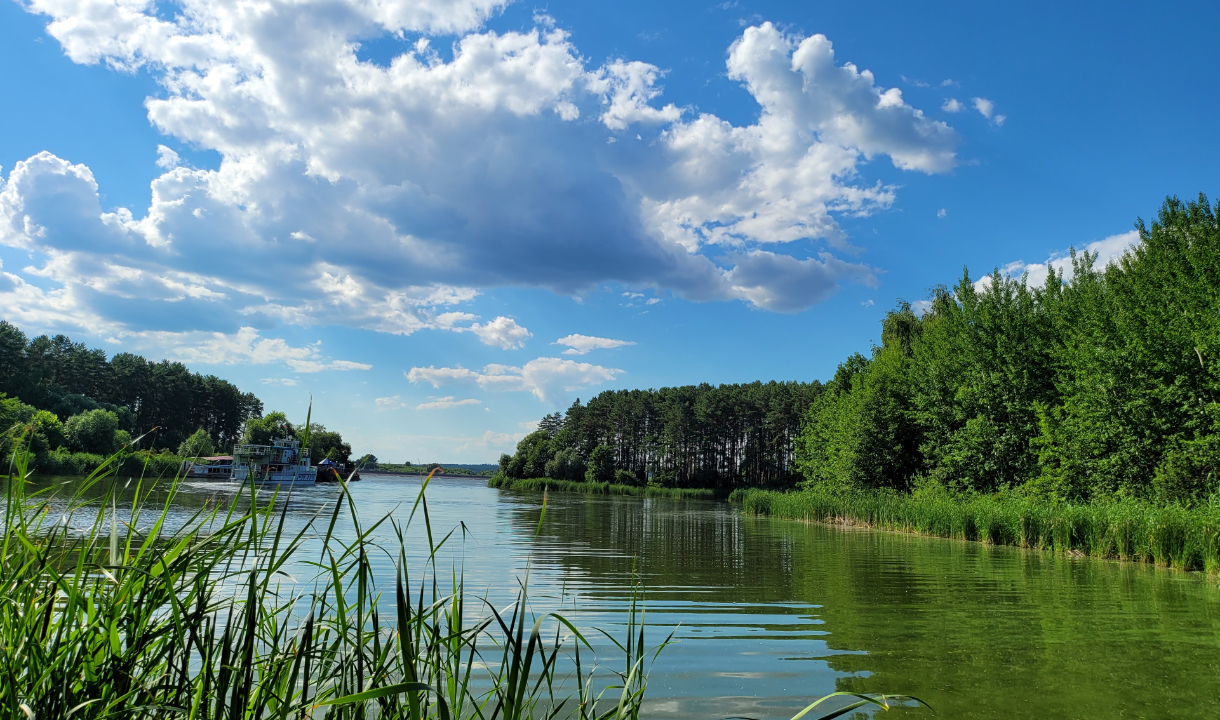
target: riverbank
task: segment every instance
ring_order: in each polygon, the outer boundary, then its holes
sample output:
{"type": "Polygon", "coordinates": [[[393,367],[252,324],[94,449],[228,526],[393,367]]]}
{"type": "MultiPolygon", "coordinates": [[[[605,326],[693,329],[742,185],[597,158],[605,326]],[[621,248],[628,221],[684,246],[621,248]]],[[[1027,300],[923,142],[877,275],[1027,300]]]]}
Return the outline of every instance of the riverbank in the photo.
{"type": "Polygon", "coordinates": [[[1009,546],[1043,549],[1068,554],[1144,562],[1183,569],[1220,573],[1220,507],[1185,508],[1177,505],[1160,506],[1134,500],[1078,505],[1015,496],[987,495],[962,499],[945,495],[920,497],[885,491],[836,495],[814,492],[782,492],[759,490],[736,491],[728,499],[741,504],[743,512],[751,515],[866,527],[1009,546]]]}
{"type": "Polygon", "coordinates": [[[512,479],[494,476],[488,480],[488,487],[494,488],[540,492],[544,490],[601,495],[617,495],[712,500],[716,499],[715,491],[710,489],[668,488],[648,486],[635,486],[607,483],[578,482],[545,478],[512,479]]]}
{"type": "Polygon", "coordinates": [[[116,475],[126,477],[131,476],[155,478],[173,478],[180,473],[183,462],[187,459],[176,455],[149,453],[145,451],[138,451],[114,460],[106,456],[88,453],[55,450],[35,455],[31,463],[34,472],[39,475],[56,476],[88,476],[103,468],[116,475]]]}

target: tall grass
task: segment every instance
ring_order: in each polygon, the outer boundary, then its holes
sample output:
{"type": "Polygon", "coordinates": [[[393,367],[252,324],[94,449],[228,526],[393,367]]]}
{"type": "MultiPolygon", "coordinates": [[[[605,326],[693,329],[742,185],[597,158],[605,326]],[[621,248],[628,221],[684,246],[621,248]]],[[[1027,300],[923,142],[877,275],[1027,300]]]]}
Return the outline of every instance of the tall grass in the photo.
{"type": "Polygon", "coordinates": [[[375,718],[515,720],[535,717],[638,718],[654,651],[646,652],[642,613],[631,607],[631,638],[621,645],[628,662],[598,690],[588,660],[591,645],[571,621],[555,613],[534,617],[528,609],[528,570],[515,602],[508,609],[471,601],[458,571],[440,572],[435,557],[450,536],[435,540],[422,489],[405,524],[388,516],[366,526],[357,514],[344,487],[334,508],[293,534],[286,531],[287,502],[254,498],[252,488],[223,506],[203,510],[170,528],[170,509],[176,489],[171,483],[164,504],[150,504],[151,483],[136,482],[134,501],[121,507],[113,473],[118,455],[61,498],[30,489],[28,451],[15,454],[6,487],[0,565],[0,718],[375,718]],[[384,608],[369,558],[390,551],[374,542],[373,532],[388,525],[397,540],[393,606],[384,608]],[[422,520],[428,560],[419,569],[408,568],[407,525],[422,520]],[[310,533],[321,533],[319,556],[303,557],[310,533]],[[318,572],[312,582],[298,583],[288,575],[305,568],[318,572]],[[342,519],[354,528],[351,541],[334,532],[342,519]]]}
{"type": "Polygon", "coordinates": [[[651,486],[637,486],[607,483],[581,482],[543,478],[514,479],[498,474],[488,480],[488,487],[504,489],[542,492],[547,490],[602,495],[638,496],[712,500],[716,498],[715,490],[703,488],[671,488],[651,486]]]}
{"type": "Polygon", "coordinates": [[[189,459],[175,455],[154,454],[142,451],[122,456],[113,460],[104,455],[60,450],[53,450],[35,455],[31,463],[33,472],[40,475],[63,476],[87,476],[99,471],[125,476],[144,476],[162,478],[172,478],[177,475],[183,462],[189,459]]]}
{"type": "MultiPolygon", "coordinates": [[[[134,498],[120,506],[121,486],[114,473],[122,454],[117,454],[61,496],[31,486],[28,446],[13,453],[4,495],[3,537],[0,541],[0,719],[37,720],[44,718],[335,719],[474,720],[639,720],[651,664],[670,638],[648,648],[642,606],[632,600],[625,639],[613,639],[626,662],[610,672],[590,663],[591,645],[575,624],[557,613],[536,615],[529,610],[528,562],[515,601],[503,609],[468,593],[459,569],[440,570],[436,557],[454,533],[436,539],[429,515],[425,481],[405,523],[389,515],[366,525],[358,515],[344,482],[335,505],[294,532],[287,530],[288,503],[277,496],[259,497],[252,485],[226,503],[207,507],[180,521],[172,512],[177,482],[133,481],[134,498]],[[385,553],[396,559],[392,607],[384,606],[371,558],[385,553]],[[410,523],[421,522],[424,540],[408,540],[410,523]],[[397,544],[386,548],[374,540],[387,528],[397,544]],[[409,548],[427,556],[416,568],[408,566],[409,548]],[[153,489],[165,490],[163,503],[152,503],[153,489]],[[290,572],[314,573],[298,582],[290,572]],[[341,520],[352,529],[336,533],[341,520]]],[[[850,707],[884,706],[903,697],[847,696],[850,707]]],[[[812,718],[823,698],[799,715],[812,718]]],[[[821,717],[841,716],[842,706],[821,717]]]]}
{"type": "Polygon", "coordinates": [[[1147,562],[1189,570],[1220,572],[1220,508],[1209,506],[1188,509],[1177,505],[1159,505],[1133,500],[1085,504],[1072,504],[1019,496],[985,495],[961,498],[942,494],[919,496],[882,491],[836,494],[813,491],[787,493],[753,490],[735,492],[729,499],[741,503],[744,512],[755,515],[866,526],[950,538],[1100,557],[1147,562]]]}

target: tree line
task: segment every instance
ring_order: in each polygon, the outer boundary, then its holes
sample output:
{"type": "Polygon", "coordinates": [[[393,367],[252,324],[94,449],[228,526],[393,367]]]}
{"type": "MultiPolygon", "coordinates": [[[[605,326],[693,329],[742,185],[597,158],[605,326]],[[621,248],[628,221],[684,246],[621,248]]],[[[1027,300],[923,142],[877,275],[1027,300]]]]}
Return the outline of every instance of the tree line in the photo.
{"type": "MultiPolygon", "coordinates": [[[[19,398],[25,406],[55,415],[63,422],[96,410],[114,414],[115,429],[136,437],[158,426],[159,431],[147,440],[144,447],[176,449],[199,428],[204,430],[216,448],[229,448],[240,438],[247,420],[262,416],[262,403],[257,397],[216,376],[194,373],[181,363],[168,361],[152,362],[139,355],[123,352],[109,359],[103,350],[90,348],[63,335],[29,338],[10,322],[0,320],[0,392],[10,399],[19,398]]],[[[88,427],[109,426],[109,419],[92,412],[88,417],[88,427]]],[[[9,414],[31,415],[14,407],[9,414]]],[[[80,436],[96,436],[81,431],[80,436]]]]}
{"type": "Polygon", "coordinates": [[[828,383],[775,383],[610,391],[548,417],[499,463],[505,478],[542,477],[678,487],[800,487],[842,492],[868,489],[960,493],[1016,492],[1074,501],[1132,497],[1190,504],[1220,495],[1220,210],[1201,195],[1193,203],[1167,198],[1150,226],[1137,219],[1139,242],[1115,262],[1098,269],[1096,254],[1071,252],[1069,268],[1048,263],[1046,280],[1038,285],[997,272],[975,281],[966,270],[954,285],[936,287],[918,309],[903,300],[883,318],[880,344],[844,359],[828,383]]]}
{"type": "Polygon", "coordinates": [[[1140,242],[1107,268],[1095,269],[1096,255],[1072,253],[1070,277],[1048,264],[1046,281],[1040,287],[995,272],[980,284],[965,273],[955,286],[936,288],[924,313],[902,302],[883,319],[882,342],[867,356],[856,354],[844,361],[822,395],[812,404],[796,448],[804,486],[832,490],[872,488],[963,493],[1010,491],[1078,501],[1127,496],[1191,504],[1216,494],[1220,465],[1220,211],[1202,195],[1193,203],[1167,199],[1150,227],[1137,220],[1140,242]]]}
{"type": "Polygon", "coordinates": [[[689,487],[792,486],[799,478],[795,465],[794,447],[802,417],[822,388],[821,383],[773,382],[713,386],[708,384],[647,390],[605,391],[582,405],[579,399],[564,413],[554,413],[542,419],[537,430],[519,442],[516,453],[500,457],[500,472],[508,478],[550,478],[685,488],[689,487]]]}

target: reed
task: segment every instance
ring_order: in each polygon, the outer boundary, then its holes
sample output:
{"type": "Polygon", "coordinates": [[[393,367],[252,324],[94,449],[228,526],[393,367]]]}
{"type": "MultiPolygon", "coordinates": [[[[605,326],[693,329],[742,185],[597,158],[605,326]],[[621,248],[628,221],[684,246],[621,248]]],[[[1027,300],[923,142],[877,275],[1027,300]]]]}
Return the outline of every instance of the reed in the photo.
{"type": "MultiPolygon", "coordinates": [[[[529,610],[528,563],[515,601],[503,609],[467,592],[460,569],[441,570],[436,557],[454,533],[436,539],[430,520],[424,482],[404,524],[389,515],[366,525],[358,515],[344,482],[335,505],[294,532],[286,531],[288,503],[277,496],[259,497],[251,485],[229,502],[200,509],[184,521],[171,521],[177,481],[133,480],[134,498],[120,506],[120,484],[114,473],[123,457],[119,452],[79,483],[40,491],[31,486],[28,445],[13,453],[5,486],[0,553],[0,719],[37,720],[43,718],[334,719],[473,720],[639,720],[651,665],[673,634],[651,648],[646,644],[644,612],[637,596],[629,605],[626,638],[612,639],[626,661],[612,671],[590,662],[593,647],[574,624],[558,613],[534,614],[529,610]],[[392,607],[385,607],[371,561],[376,555],[396,557],[392,607]],[[426,550],[427,560],[410,568],[407,548],[426,550]],[[408,540],[410,523],[420,522],[425,540],[408,540]],[[397,543],[387,548],[376,541],[388,529],[397,543]],[[151,502],[153,489],[166,490],[164,502],[151,502]],[[299,583],[290,572],[315,572],[299,583]],[[341,521],[352,526],[348,533],[335,533],[341,521]]],[[[900,698],[875,695],[844,698],[850,705],[887,707],[900,698]]],[[[844,711],[841,703],[819,717],[837,717],[844,711]]],[[[811,719],[825,698],[800,714],[811,719]]]]}
{"type": "Polygon", "coordinates": [[[611,495],[659,497],[712,500],[716,499],[716,493],[713,489],[699,488],[672,488],[652,486],[635,486],[609,483],[581,482],[543,478],[514,479],[496,475],[489,479],[487,487],[511,490],[542,492],[548,490],[552,491],[581,493],[597,495],[611,495]]]}
{"type": "Polygon", "coordinates": [[[858,525],[956,539],[1150,563],[1182,569],[1220,573],[1220,507],[1213,505],[1189,508],[1127,499],[1087,504],[1074,504],[1018,495],[984,495],[956,497],[947,494],[911,495],[884,490],[838,494],[817,491],[787,492],[748,490],[734,492],[729,501],[740,502],[746,514],[831,523],[858,525]]]}

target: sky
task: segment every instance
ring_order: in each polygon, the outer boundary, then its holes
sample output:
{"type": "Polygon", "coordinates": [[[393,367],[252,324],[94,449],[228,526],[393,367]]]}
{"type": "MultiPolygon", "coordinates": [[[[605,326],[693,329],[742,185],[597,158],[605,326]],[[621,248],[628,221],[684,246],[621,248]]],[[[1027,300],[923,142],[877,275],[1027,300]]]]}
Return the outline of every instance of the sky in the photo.
{"type": "Polygon", "coordinates": [[[829,378],[842,358],[879,340],[881,318],[901,300],[920,305],[933,287],[999,271],[1037,281],[1072,248],[1092,250],[1106,263],[1136,242],[1135,218],[1152,219],[1164,198],[1219,194],[1220,48],[1212,38],[1220,7],[1214,3],[598,2],[529,4],[496,0],[186,0],[0,0],[0,316],[32,335],[61,332],[104,350],[178,360],[258,394],[265,406],[301,420],[312,397],[315,418],[383,461],[495,462],[546,414],[609,389],[829,378]]]}

